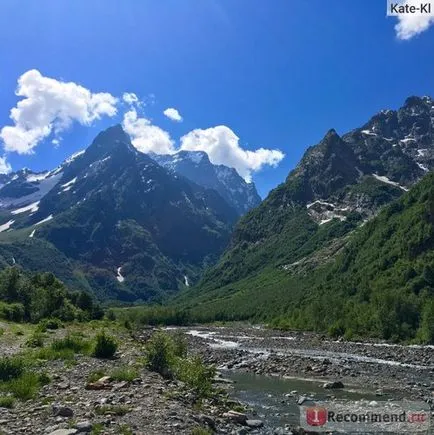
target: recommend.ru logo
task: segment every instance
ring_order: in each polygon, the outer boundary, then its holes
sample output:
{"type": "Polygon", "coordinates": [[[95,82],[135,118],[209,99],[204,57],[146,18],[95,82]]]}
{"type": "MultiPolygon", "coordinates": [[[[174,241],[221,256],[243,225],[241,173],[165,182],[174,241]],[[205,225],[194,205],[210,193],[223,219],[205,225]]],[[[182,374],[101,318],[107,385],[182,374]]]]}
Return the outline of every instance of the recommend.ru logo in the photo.
{"type": "Polygon", "coordinates": [[[431,426],[431,412],[428,405],[423,402],[412,402],[408,401],[394,402],[360,401],[355,402],[343,401],[331,401],[327,402],[318,402],[313,406],[300,406],[300,426],[307,431],[322,432],[342,432],[355,433],[359,432],[366,433],[384,432],[395,433],[415,433],[428,432],[431,426]]]}

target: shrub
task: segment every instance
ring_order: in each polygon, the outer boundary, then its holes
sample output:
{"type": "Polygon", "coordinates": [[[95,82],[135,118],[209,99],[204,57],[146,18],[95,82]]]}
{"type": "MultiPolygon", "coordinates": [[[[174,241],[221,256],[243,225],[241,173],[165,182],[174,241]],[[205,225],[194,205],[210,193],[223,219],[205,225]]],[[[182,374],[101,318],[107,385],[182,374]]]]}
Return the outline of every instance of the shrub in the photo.
{"type": "Polygon", "coordinates": [[[44,332],[47,330],[56,330],[62,328],[63,326],[62,322],[59,319],[55,318],[51,318],[49,319],[45,319],[39,322],[38,326],[38,330],[42,331],[40,332],[44,332]]]}
{"type": "Polygon", "coordinates": [[[171,377],[171,369],[174,363],[175,355],[175,348],[173,340],[165,332],[158,331],[153,334],[146,344],[146,356],[147,358],[146,365],[149,370],[159,373],[165,377],[171,377]]]}
{"type": "Polygon", "coordinates": [[[24,362],[21,358],[15,357],[4,357],[0,359],[0,381],[8,381],[17,378],[23,374],[24,370],[24,362]]]}
{"type": "Polygon", "coordinates": [[[113,337],[106,335],[104,331],[101,331],[96,337],[96,343],[94,348],[93,355],[98,358],[109,358],[113,357],[118,347],[117,343],[113,337]]]}
{"type": "Polygon", "coordinates": [[[174,349],[175,356],[179,357],[184,358],[187,356],[188,345],[187,340],[185,334],[181,332],[177,332],[173,337],[174,349]]]}
{"type": "Polygon", "coordinates": [[[1,309],[0,317],[3,317],[4,319],[16,322],[20,322],[23,321],[25,314],[25,310],[23,305],[19,303],[13,303],[11,304],[2,304],[1,309]]]}
{"type": "Polygon", "coordinates": [[[111,309],[107,311],[106,316],[107,320],[112,321],[116,321],[116,314],[114,310],[111,309]]]}
{"type": "Polygon", "coordinates": [[[39,347],[43,347],[44,343],[44,336],[40,333],[36,332],[31,336],[30,336],[26,343],[25,343],[27,347],[35,348],[39,347]]]}
{"type": "Polygon", "coordinates": [[[19,377],[11,380],[6,384],[6,389],[11,393],[17,398],[23,400],[27,400],[32,399],[35,395],[37,391],[40,386],[40,380],[38,375],[32,372],[28,372],[23,374],[19,377]]]}
{"type": "Polygon", "coordinates": [[[9,408],[9,409],[13,408],[15,400],[14,399],[12,396],[3,396],[1,397],[0,398],[0,408],[9,408]]]}
{"type": "Polygon", "coordinates": [[[186,359],[178,359],[176,365],[176,377],[183,382],[194,391],[198,398],[208,397],[212,391],[212,383],[216,372],[214,367],[204,364],[200,356],[196,356],[186,359]]]}

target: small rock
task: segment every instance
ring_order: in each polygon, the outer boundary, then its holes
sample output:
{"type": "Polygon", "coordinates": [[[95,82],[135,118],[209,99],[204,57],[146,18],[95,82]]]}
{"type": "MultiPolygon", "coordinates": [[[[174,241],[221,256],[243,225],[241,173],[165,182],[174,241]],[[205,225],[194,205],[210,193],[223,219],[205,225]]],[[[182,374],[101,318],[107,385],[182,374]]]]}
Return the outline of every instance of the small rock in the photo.
{"type": "Polygon", "coordinates": [[[63,382],[62,382],[58,384],[58,388],[64,390],[69,388],[70,387],[70,383],[67,381],[63,382]]]}
{"type": "Polygon", "coordinates": [[[254,429],[259,428],[263,426],[263,421],[259,420],[247,420],[246,423],[247,426],[254,429]]]}
{"type": "Polygon", "coordinates": [[[123,381],[120,382],[113,385],[113,391],[116,391],[125,387],[129,384],[127,383],[129,382],[123,381]]]}
{"type": "Polygon", "coordinates": [[[75,427],[78,431],[79,432],[89,432],[91,431],[93,426],[91,422],[89,421],[81,421],[83,422],[78,422],[75,426],[75,427]]]}
{"type": "Polygon", "coordinates": [[[340,389],[344,388],[344,384],[340,381],[336,381],[334,382],[328,382],[323,385],[323,388],[326,389],[340,389]]]}
{"type": "Polygon", "coordinates": [[[48,435],[73,435],[77,433],[77,430],[75,429],[58,429],[53,432],[52,432],[48,435]]]}
{"type": "Polygon", "coordinates": [[[52,406],[54,416],[59,417],[73,417],[74,413],[74,411],[69,407],[55,404],[53,407],[52,406]]]}
{"type": "Polygon", "coordinates": [[[204,424],[208,426],[213,429],[215,429],[215,422],[213,418],[209,416],[205,415],[201,415],[199,418],[200,421],[204,424]]]}
{"type": "Polygon", "coordinates": [[[90,390],[94,390],[111,389],[110,380],[112,379],[108,376],[104,376],[96,381],[86,384],[85,389],[90,390]]]}
{"type": "Polygon", "coordinates": [[[303,404],[307,399],[305,396],[300,396],[300,397],[297,403],[299,406],[303,404]]]}
{"type": "Polygon", "coordinates": [[[225,418],[234,422],[241,424],[245,424],[247,420],[247,415],[236,411],[231,410],[223,414],[223,418],[225,418]]]}

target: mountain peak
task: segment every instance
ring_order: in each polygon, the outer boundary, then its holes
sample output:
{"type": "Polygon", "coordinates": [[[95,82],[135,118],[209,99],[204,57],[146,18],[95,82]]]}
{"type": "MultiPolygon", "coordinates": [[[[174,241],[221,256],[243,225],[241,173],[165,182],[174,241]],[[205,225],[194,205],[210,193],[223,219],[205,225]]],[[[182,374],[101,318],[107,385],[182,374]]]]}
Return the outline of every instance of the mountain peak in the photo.
{"type": "Polygon", "coordinates": [[[335,138],[340,138],[340,137],[334,128],[330,129],[329,129],[324,138],[324,140],[329,140],[335,138]]]}
{"type": "Polygon", "coordinates": [[[170,172],[178,174],[201,186],[217,191],[222,198],[236,211],[238,215],[242,215],[252,208],[258,205],[261,201],[259,196],[253,183],[247,184],[243,178],[239,175],[235,169],[222,165],[216,165],[211,163],[207,153],[203,151],[187,151],[183,150],[171,155],[165,155],[149,154],[151,158],[170,172]]]}
{"type": "Polygon", "coordinates": [[[415,96],[411,96],[406,99],[406,100],[404,104],[404,108],[419,106],[428,104],[428,105],[432,106],[434,103],[433,99],[429,96],[421,96],[423,97],[415,96]]]}

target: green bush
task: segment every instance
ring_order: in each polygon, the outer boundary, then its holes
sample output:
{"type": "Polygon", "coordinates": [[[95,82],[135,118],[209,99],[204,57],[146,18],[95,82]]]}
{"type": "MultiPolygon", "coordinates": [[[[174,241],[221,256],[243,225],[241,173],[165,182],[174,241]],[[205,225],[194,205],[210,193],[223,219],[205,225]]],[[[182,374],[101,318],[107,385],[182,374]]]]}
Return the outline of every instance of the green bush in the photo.
{"type": "Polygon", "coordinates": [[[108,335],[107,336],[103,330],[96,337],[96,341],[93,353],[93,356],[100,358],[109,358],[113,357],[117,350],[118,345],[114,338],[108,335]]]}
{"type": "Polygon", "coordinates": [[[112,321],[116,321],[116,314],[114,310],[111,309],[107,311],[106,316],[107,320],[112,321]]]}
{"type": "Polygon", "coordinates": [[[55,318],[51,318],[49,319],[44,319],[39,322],[38,326],[38,330],[42,331],[40,332],[44,332],[47,330],[56,330],[62,328],[63,326],[62,322],[59,319],[55,318]]]}
{"type": "Polygon", "coordinates": [[[7,320],[17,322],[21,322],[24,320],[25,314],[25,309],[23,305],[19,303],[13,303],[11,304],[1,304],[0,309],[0,317],[1,317],[7,320]]]}
{"type": "Polygon", "coordinates": [[[172,337],[174,345],[174,350],[175,356],[183,358],[187,357],[188,345],[187,339],[185,334],[181,332],[177,332],[172,337]]]}
{"type": "Polygon", "coordinates": [[[25,343],[27,347],[35,348],[39,347],[43,347],[44,343],[44,338],[43,334],[36,332],[33,334],[32,334],[26,342],[27,343],[25,343]]]}
{"type": "Polygon", "coordinates": [[[0,398],[0,408],[9,408],[9,409],[13,408],[15,400],[14,399],[12,396],[3,396],[1,397],[0,398]]]}
{"type": "Polygon", "coordinates": [[[21,358],[15,357],[4,357],[0,359],[0,381],[8,381],[20,377],[24,372],[25,367],[24,362],[21,358]]]}
{"type": "Polygon", "coordinates": [[[175,348],[173,340],[168,334],[158,331],[153,334],[146,344],[145,350],[146,352],[146,365],[149,370],[159,373],[165,377],[171,377],[172,373],[172,369],[176,355],[175,354],[175,348]]]}
{"type": "Polygon", "coordinates": [[[6,384],[5,388],[17,398],[23,400],[28,400],[34,398],[35,395],[41,384],[40,380],[38,375],[32,372],[26,372],[19,377],[11,380],[6,384]]]}
{"type": "Polygon", "coordinates": [[[208,397],[212,392],[212,383],[216,373],[215,367],[204,364],[200,356],[196,356],[186,359],[179,358],[176,363],[176,378],[186,383],[186,385],[194,391],[198,398],[208,397]]]}

